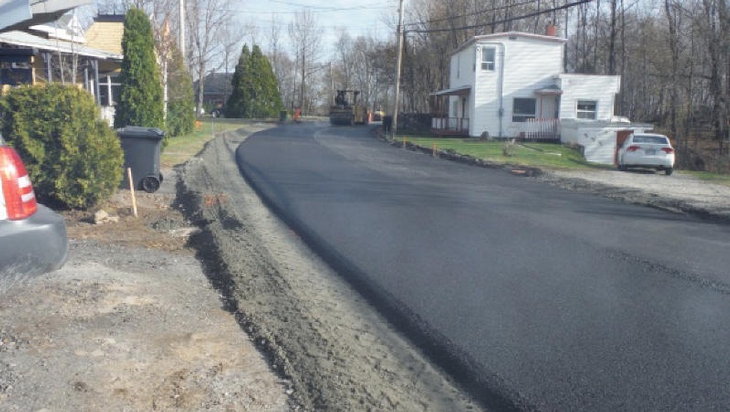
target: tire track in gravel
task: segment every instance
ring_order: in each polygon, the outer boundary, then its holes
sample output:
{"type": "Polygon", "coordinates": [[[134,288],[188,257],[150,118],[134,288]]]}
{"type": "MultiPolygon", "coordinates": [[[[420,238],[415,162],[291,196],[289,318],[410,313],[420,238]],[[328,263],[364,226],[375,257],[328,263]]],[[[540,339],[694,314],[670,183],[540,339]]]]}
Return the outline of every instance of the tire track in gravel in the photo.
{"type": "Polygon", "coordinates": [[[404,339],[358,294],[304,245],[297,236],[270,213],[240,175],[234,157],[235,149],[253,129],[242,129],[210,141],[201,153],[185,165],[181,188],[188,217],[202,228],[202,232],[190,240],[197,246],[199,258],[205,263],[210,278],[227,300],[229,310],[235,313],[241,326],[250,334],[259,348],[267,354],[274,369],[292,384],[293,409],[347,411],[359,410],[446,411],[482,410],[443,373],[431,365],[420,352],[404,339]]]}

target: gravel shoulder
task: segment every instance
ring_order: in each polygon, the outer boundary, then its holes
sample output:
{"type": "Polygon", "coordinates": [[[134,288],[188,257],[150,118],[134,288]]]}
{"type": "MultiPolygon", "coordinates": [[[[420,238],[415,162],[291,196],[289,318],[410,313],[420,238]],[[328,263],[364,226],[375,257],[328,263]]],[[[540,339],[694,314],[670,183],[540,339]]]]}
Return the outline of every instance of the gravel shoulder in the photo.
{"type": "Polygon", "coordinates": [[[703,181],[691,175],[680,171],[669,176],[651,171],[586,170],[576,171],[546,171],[535,179],[567,189],[591,193],[622,201],[656,208],[722,223],[730,223],[730,187],[703,181]]]}
{"type": "MultiPolygon", "coordinates": [[[[175,171],[163,171],[167,178],[157,194],[138,193],[139,218],[132,217],[128,191],[121,190],[104,208],[114,219],[95,225],[89,213],[66,213],[71,246],[70,258],[64,269],[42,276],[0,280],[0,411],[126,411],[130,410],[195,411],[387,410],[419,411],[482,410],[478,405],[397,333],[367,302],[305,246],[297,236],[269,212],[249,186],[243,182],[233,160],[233,151],[248,135],[268,125],[250,125],[212,140],[200,154],[175,171]]],[[[585,172],[545,171],[526,177],[557,186],[723,222],[730,222],[730,189],[677,172],[671,176],[650,173],[599,170],[585,172]]]]}
{"type": "Polygon", "coordinates": [[[268,361],[241,327],[235,314],[212,283],[208,269],[198,259],[189,237],[198,230],[184,216],[177,193],[176,171],[164,170],[166,179],[159,191],[153,194],[137,192],[138,217],[132,216],[130,191],[120,190],[103,208],[110,216],[95,225],[92,213],[66,212],[65,216],[71,244],[69,260],[62,269],[42,276],[0,278],[0,411],[288,411],[297,409],[290,399],[291,385],[273,371],[268,361]]]}
{"type": "Polygon", "coordinates": [[[398,410],[413,411],[482,410],[444,374],[435,368],[416,348],[406,341],[356,292],[303,244],[296,234],[283,225],[261,202],[252,189],[242,181],[234,159],[234,150],[246,137],[239,133],[228,133],[224,137],[211,141],[200,156],[185,165],[184,191],[190,203],[185,207],[191,219],[203,229],[196,244],[201,245],[199,256],[207,259],[207,266],[217,268],[219,288],[239,315],[239,319],[259,347],[271,359],[274,369],[292,385],[292,397],[303,410],[368,411],[398,410]]]}

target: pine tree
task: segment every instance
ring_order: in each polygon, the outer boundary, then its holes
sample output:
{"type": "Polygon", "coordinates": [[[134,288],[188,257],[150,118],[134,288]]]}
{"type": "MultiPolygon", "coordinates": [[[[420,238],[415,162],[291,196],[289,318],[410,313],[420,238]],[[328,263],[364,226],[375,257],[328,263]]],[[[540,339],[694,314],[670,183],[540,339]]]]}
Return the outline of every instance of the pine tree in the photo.
{"type": "Polygon", "coordinates": [[[258,46],[254,45],[251,56],[252,70],[254,74],[256,81],[254,88],[253,110],[252,111],[253,117],[275,117],[283,107],[277,85],[276,78],[271,65],[258,46]]]}
{"type": "Polygon", "coordinates": [[[252,75],[250,72],[250,66],[251,54],[247,45],[244,45],[233,75],[232,82],[232,92],[226,104],[226,109],[225,116],[230,118],[243,117],[250,117],[250,101],[252,97],[250,88],[248,84],[252,75]]]}
{"type": "Polygon", "coordinates": [[[121,90],[116,110],[114,123],[115,127],[138,126],[164,128],[163,96],[159,70],[155,59],[153,37],[151,26],[147,16],[142,10],[132,8],[127,13],[124,20],[124,32],[122,40],[122,49],[124,56],[122,63],[120,78],[121,90]]]}
{"type": "Polygon", "coordinates": [[[167,124],[167,134],[171,137],[187,134],[193,132],[195,120],[193,93],[191,77],[185,66],[183,57],[179,50],[173,44],[168,81],[168,101],[167,124]]]}
{"type": "Polygon", "coordinates": [[[241,117],[245,118],[260,117],[275,117],[283,107],[272,67],[257,45],[253,45],[253,50],[249,51],[248,46],[244,45],[232,79],[233,90],[226,105],[226,117],[241,117]]]}

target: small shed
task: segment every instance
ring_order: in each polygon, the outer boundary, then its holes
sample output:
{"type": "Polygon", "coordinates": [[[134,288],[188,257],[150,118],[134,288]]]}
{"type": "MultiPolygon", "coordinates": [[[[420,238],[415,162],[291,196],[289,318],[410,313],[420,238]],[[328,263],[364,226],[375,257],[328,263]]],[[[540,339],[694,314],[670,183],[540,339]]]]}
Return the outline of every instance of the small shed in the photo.
{"type": "Polygon", "coordinates": [[[588,161],[602,164],[615,165],[615,158],[618,148],[627,135],[633,132],[643,133],[654,128],[652,124],[632,123],[627,119],[618,117],[608,121],[589,121],[577,119],[562,119],[561,124],[561,139],[562,143],[579,145],[583,148],[584,158],[588,161]]]}

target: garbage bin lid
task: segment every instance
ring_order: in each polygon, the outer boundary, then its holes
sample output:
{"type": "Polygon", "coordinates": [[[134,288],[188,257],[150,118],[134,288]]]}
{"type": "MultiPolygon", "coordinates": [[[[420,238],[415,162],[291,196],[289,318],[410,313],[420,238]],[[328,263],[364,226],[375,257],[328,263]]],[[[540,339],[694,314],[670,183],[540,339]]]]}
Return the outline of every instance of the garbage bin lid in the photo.
{"type": "Polygon", "coordinates": [[[136,126],[126,126],[126,127],[117,129],[116,131],[119,137],[129,138],[127,137],[135,138],[162,139],[164,135],[164,133],[161,129],[157,128],[146,127],[136,126]]]}

